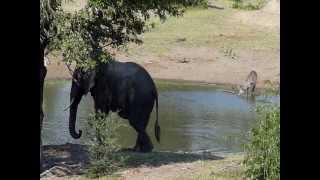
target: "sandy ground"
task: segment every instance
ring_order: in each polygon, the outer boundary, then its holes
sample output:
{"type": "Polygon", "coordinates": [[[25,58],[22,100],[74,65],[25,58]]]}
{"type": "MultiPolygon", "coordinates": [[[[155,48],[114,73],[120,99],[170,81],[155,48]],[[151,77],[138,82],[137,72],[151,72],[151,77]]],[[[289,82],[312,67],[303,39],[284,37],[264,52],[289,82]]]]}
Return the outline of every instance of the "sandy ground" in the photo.
{"type": "MultiPolygon", "coordinates": [[[[226,56],[221,50],[207,47],[189,48],[175,47],[167,56],[159,57],[133,57],[118,53],[115,57],[120,61],[134,61],[146,68],[153,78],[198,81],[212,83],[227,84],[231,84],[235,85],[242,84],[248,74],[252,69],[258,72],[258,82],[257,87],[265,87],[266,84],[271,82],[278,84],[280,83],[280,49],[258,50],[260,49],[239,50],[236,57],[226,56]]],[[[271,0],[262,10],[256,11],[240,11],[228,20],[254,25],[262,30],[266,28],[274,29],[280,32],[280,6],[278,0],[271,0]]],[[[62,79],[71,78],[71,77],[65,66],[59,61],[50,61],[52,62],[48,67],[47,79],[62,79]]]]}

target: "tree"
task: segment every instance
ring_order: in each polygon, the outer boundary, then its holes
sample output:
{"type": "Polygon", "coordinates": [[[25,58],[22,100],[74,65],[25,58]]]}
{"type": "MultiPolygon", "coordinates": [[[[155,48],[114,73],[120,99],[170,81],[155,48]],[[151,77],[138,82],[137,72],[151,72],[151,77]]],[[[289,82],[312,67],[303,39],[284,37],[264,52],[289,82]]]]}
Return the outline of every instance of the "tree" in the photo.
{"type": "Polygon", "coordinates": [[[40,136],[43,118],[42,107],[42,101],[43,85],[46,74],[46,69],[43,63],[45,49],[56,49],[61,51],[63,55],[63,60],[68,66],[75,61],[76,65],[84,70],[91,68],[100,63],[104,63],[111,59],[110,53],[103,48],[107,46],[114,47],[118,47],[125,45],[129,42],[142,43],[141,39],[139,39],[139,35],[145,31],[146,21],[153,16],[157,16],[162,20],[171,15],[176,16],[182,15],[186,7],[192,5],[204,4],[206,0],[89,0],[85,8],[73,13],[63,12],[60,0],[40,0],[40,61],[41,65],[40,74],[41,83],[40,92],[40,136]]]}
{"type": "Polygon", "coordinates": [[[40,0],[40,173],[42,170],[42,144],[41,137],[43,118],[44,117],[42,105],[43,103],[43,91],[44,81],[47,71],[46,67],[44,65],[44,52],[51,40],[54,36],[56,29],[54,23],[53,24],[54,16],[55,12],[60,5],[60,1],[56,0],[40,0]]]}

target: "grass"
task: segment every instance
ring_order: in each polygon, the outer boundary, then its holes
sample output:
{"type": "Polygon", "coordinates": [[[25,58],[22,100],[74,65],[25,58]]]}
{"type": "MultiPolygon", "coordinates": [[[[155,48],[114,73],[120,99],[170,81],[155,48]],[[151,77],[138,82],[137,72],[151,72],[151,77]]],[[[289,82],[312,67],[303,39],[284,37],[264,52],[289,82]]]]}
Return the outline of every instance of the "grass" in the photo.
{"type": "Polygon", "coordinates": [[[275,32],[271,32],[267,30],[262,30],[255,26],[242,24],[239,22],[232,21],[233,17],[238,10],[227,8],[223,10],[195,8],[189,8],[186,12],[183,17],[170,17],[165,23],[161,23],[158,19],[151,19],[149,23],[155,24],[155,28],[150,31],[145,33],[142,38],[144,42],[144,45],[129,44],[126,52],[130,55],[141,56],[145,55],[162,56],[167,54],[176,47],[183,47],[187,48],[198,47],[221,48],[236,49],[271,49],[279,46],[279,34],[275,32]],[[180,41],[180,39],[184,39],[184,41],[180,41]]]}

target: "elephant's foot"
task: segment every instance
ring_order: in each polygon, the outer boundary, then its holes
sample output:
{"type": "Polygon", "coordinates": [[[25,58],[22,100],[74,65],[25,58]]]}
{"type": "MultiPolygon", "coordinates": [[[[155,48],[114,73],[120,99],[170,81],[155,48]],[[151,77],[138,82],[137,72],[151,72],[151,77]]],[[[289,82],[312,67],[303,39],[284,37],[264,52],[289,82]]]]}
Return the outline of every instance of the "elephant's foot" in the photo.
{"type": "Polygon", "coordinates": [[[130,149],[134,152],[140,152],[140,147],[137,143],[133,148],[130,149]]]}
{"type": "Polygon", "coordinates": [[[144,153],[152,152],[153,148],[153,145],[149,144],[150,145],[146,145],[142,146],[140,150],[138,151],[144,153]]]}
{"type": "Polygon", "coordinates": [[[153,146],[150,140],[149,139],[145,139],[141,142],[140,142],[138,147],[139,147],[138,151],[143,153],[147,153],[152,151],[153,150],[153,146]]]}
{"type": "Polygon", "coordinates": [[[138,151],[134,148],[122,148],[121,151],[124,152],[136,152],[138,151]]]}
{"type": "Polygon", "coordinates": [[[121,149],[121,151],[126,152],[136,152],[145,153],[152,152],[153,148],[153,145],[146,145],[142,146],[140,145],[136,145],[132,148],[125,148],[121,149]]]}
{"type": "Polygon", "coordinates": [[[135,148],[138,151],[136,152],[146,153],[151,152],[153,150],[153,146],[151,141],[147,134],[144,131],[142,134],[141,132],[138,136],[135,148]]]}

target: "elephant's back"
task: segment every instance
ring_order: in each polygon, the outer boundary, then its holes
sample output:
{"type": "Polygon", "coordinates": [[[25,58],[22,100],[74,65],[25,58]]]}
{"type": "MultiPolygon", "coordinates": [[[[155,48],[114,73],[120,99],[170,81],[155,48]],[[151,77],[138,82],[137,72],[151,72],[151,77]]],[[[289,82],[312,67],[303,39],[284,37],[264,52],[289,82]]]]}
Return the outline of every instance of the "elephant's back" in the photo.
{"type": "Polygon", "coordinates": [[[128,71],[128,73],[133,82],[140,87],[145,91],[152,91],[156,89],[156,88],[155,84],[151,76],[145,68],[138,64],[133,62],[125,62],[126,66],[128,66],[129,73],[128,71]],[[131,69],[131,73],[130,71],[131,69]]]}
{"type": "Polygon", "coordinates": [[[157,89],[154,82],[151,76],[146,70],[145,68],[138,64],[133,62],[124,62],[114,61],[111,66],[108,67],[112,69],[111,71],[113,72],[109,75],[113,77],[114,81],[130,81],[131,84],[132,82],[135,87],[135,88],[140,89],[141,92],[153,91],[157,89]]]}

